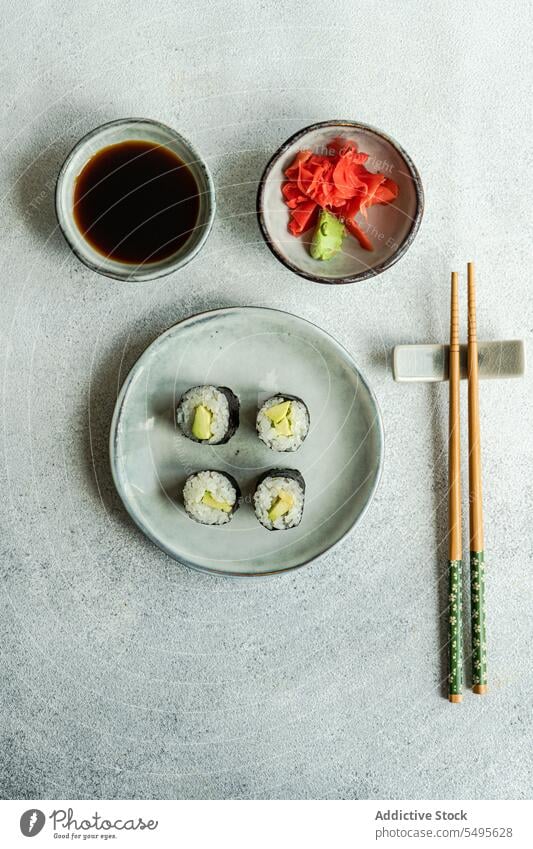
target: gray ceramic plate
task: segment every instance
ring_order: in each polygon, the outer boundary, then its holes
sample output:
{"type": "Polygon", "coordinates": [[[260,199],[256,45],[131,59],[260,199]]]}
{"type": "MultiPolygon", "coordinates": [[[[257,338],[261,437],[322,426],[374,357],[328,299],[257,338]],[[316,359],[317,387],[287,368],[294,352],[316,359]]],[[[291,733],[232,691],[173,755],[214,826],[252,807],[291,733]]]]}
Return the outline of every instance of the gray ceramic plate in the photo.
{"type": "Polygon", "coordinates": [[[115,483],[128,512],[144,533],[170,556],[191,567],[220,574],[254,576],[290,570],[309,562],[339,541],[363,515],[379,482],[383,453],[383,428],[375,397],[346,350],[326,332],[294,315],[266,308],[234,307],[195,315],[170,328],[151,344],[134,366],[120,392],[113,417],[110,439],[111,464],[115,483]],[[203,446],[185,439],[174,425],[174,410],[181,393],[191,386],[205,383],[230,386],[239,396],[241,404],[241,424],[235,436],[224,446],[203,446]],[[264,469],[279,466],[300,469],[307,483],[305,511],[300,527],[286,531],[270,532],[257,523],[250,503],[255,481],[264,469]],[[239,482],[245,499],[230,524],[220,527],[205,527],[190,520],[184,511],[180,493],[187,475],[204,467],[229,471],[239,482]],[[255,435],[255,416],[258,403],[279,390],[304,397],[311,414],[311,430],[300,451],[292,453],[271,452],[255,435]]]}

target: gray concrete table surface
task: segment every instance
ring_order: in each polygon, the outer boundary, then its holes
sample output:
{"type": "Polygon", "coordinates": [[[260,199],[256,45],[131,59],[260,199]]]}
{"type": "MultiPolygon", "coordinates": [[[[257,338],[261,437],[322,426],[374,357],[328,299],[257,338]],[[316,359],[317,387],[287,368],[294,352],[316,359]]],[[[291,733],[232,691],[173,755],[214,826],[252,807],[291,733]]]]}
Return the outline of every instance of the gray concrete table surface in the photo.
{"type": "MultiPolygon", "coordinates": [[[[8,798],[522,798],[531,795],[532,380],[489,382],[481,386],[488,593],[490,695],[483,699],[466,692],[463,706],[449,706],[444,694],[447,386],[397,386],[390,375],[391,350],[395,343],[444,341],[447,335],[449,272],[475,258],[478,271],[478,325],[480,339],[529,337],[532,329],[531,268],[531,119],[528,3],[464,2],[319,2],[76,2],[31,0],[20,6],[2,0],[2,305],[0,320],[2,369],[1,562],[1,794],[8,798]],[[111,483],[106,439],[117,390],[140,351],[166,327],[196,310],[250,302],[293,311],[329,330],[349,349],[378,394],[386,431],[386,461],[381,487],[362,525],[332,553],[297,573],[261,581],[231,581],[187,571],[148,542],[128,519],[111,483]],[[337,289],[306,282],[279,265],[261,240],[254,212],[258,176],[273,150],[298,127],[332,117],[347,117],[380,127],[403,144],[421,170],[427,210],[416,242],[400,263],[375,280],[337,289]],[[201,149],[213,171],[218,197],[217,225],[200,259],[180,273],[153,283],[123,285],[90,272],[67,250],[52,213],[54,181],[63,158],[80,135],[106,120],[129,115],[155,117],[179,129],[201,149]]],[[[466,426],[462,450],[466,494],[466,426]]]]}

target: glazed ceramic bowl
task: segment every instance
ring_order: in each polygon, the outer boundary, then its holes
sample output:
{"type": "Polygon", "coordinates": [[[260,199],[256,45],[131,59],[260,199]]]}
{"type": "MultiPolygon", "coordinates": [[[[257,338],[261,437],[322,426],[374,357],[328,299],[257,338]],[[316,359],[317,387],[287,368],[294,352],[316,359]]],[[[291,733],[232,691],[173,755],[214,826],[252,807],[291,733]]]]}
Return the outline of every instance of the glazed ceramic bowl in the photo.
{"type": "Polygon", "coordinates": [[[420,226],[424,204],[422,184],[416,167],[406,152],[391,138],[380,131],[364,124],[350,121],[326,121],[306,127],[289,138],[276,152],[267,165],[260,181],[257,199],[257,214],[262,235],[275,257],[288,268],[303,277],[317,282],[335,284],[356,282],[380,274],[400,259],[412,243],[420,226]],[[391,204],[378,204],[369,209],[367,222],[359,215],[358,222],[375,247],[372,252],[364,250],[351,235],[346,236],[340,253],[329,261],[314,260],[310,255],[309,248],[313,230],[296,238],[288,232],[289,212],[281,192],[281,186],[285,179],[284,172],[299,150],[309,149],[318,154],[327,155],[332,140],[340,136],[355,141],[360,151],[370,154],[366,166],[370,171],[383,173],[399,185],[398,198],[391,204]]]}
{"type": "Polygon", "coordinates": [[[206,163],[190,142],[170,127],[153,120],[132,118],[114,121],[100,126],[81,139],[68,156],[60,171],[56,188],[56,212],[59,224],[67,242],[77,257],[92,270],[109,277],[121,280],[144,281],[158,278],[169,274],[183,267],[195,257],[206,242],[213,223],[215,212],[215,193],[213,181],[206,163]],[[199,192],[199,212],[196,226],[188,239],[177,252],[157,262],[141,264],[132,264],[109,258],[100,253],[86,240],[75,222],[73,212],[76,179],[91,157],[105,147],[131,140],[144,140],[169,148],[186,164],[194,176],[199,192]]]}

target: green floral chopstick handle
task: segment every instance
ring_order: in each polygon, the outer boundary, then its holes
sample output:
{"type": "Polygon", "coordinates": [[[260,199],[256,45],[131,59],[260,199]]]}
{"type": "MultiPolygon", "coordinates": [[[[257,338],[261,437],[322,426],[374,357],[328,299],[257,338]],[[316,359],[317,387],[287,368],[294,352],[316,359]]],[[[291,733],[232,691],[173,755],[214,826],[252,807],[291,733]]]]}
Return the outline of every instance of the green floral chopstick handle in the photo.
{"type": "Polygon", "coordinates": [[[449,594],[448,621],[449,627],[448,631],[449,661],[449,701],[458,702],[462,700],[463,673],[463,649],[462,626],[462,560],[449,560],[449,594]]]}
{"type": "Polygon", "coordinates": [[[471,593],[472,648],[472,680],[474,691],[480,693],[486,692],[487,684],[486,624],[485,599],[485,567],[483,551],[470,551],[471,593]]]}

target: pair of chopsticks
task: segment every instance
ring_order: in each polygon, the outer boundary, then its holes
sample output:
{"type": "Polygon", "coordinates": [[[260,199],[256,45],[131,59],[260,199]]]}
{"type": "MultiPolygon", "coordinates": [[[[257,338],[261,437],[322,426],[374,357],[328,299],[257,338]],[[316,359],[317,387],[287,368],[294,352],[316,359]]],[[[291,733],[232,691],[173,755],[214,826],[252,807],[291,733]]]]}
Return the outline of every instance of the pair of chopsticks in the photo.
{"type": "MultiPolygon", "coordinates": [[[[470,568],[472,639],[472,680],[474,693],[483,694],[487,688],[485,598],[484,555],[478,381],[478,352],[477,345],[475,279],[473,262],[467,264],[468,291],[468,397],[470,568]]],[[[458,273],[452,271],[449,365],[449,573],[448,578],[449,600],[448,616],[449,658],[449,700],[455,703],[462,702],[463,668],[462,608],[461,476],[460,455],[460,374],[458,273]]]]}

